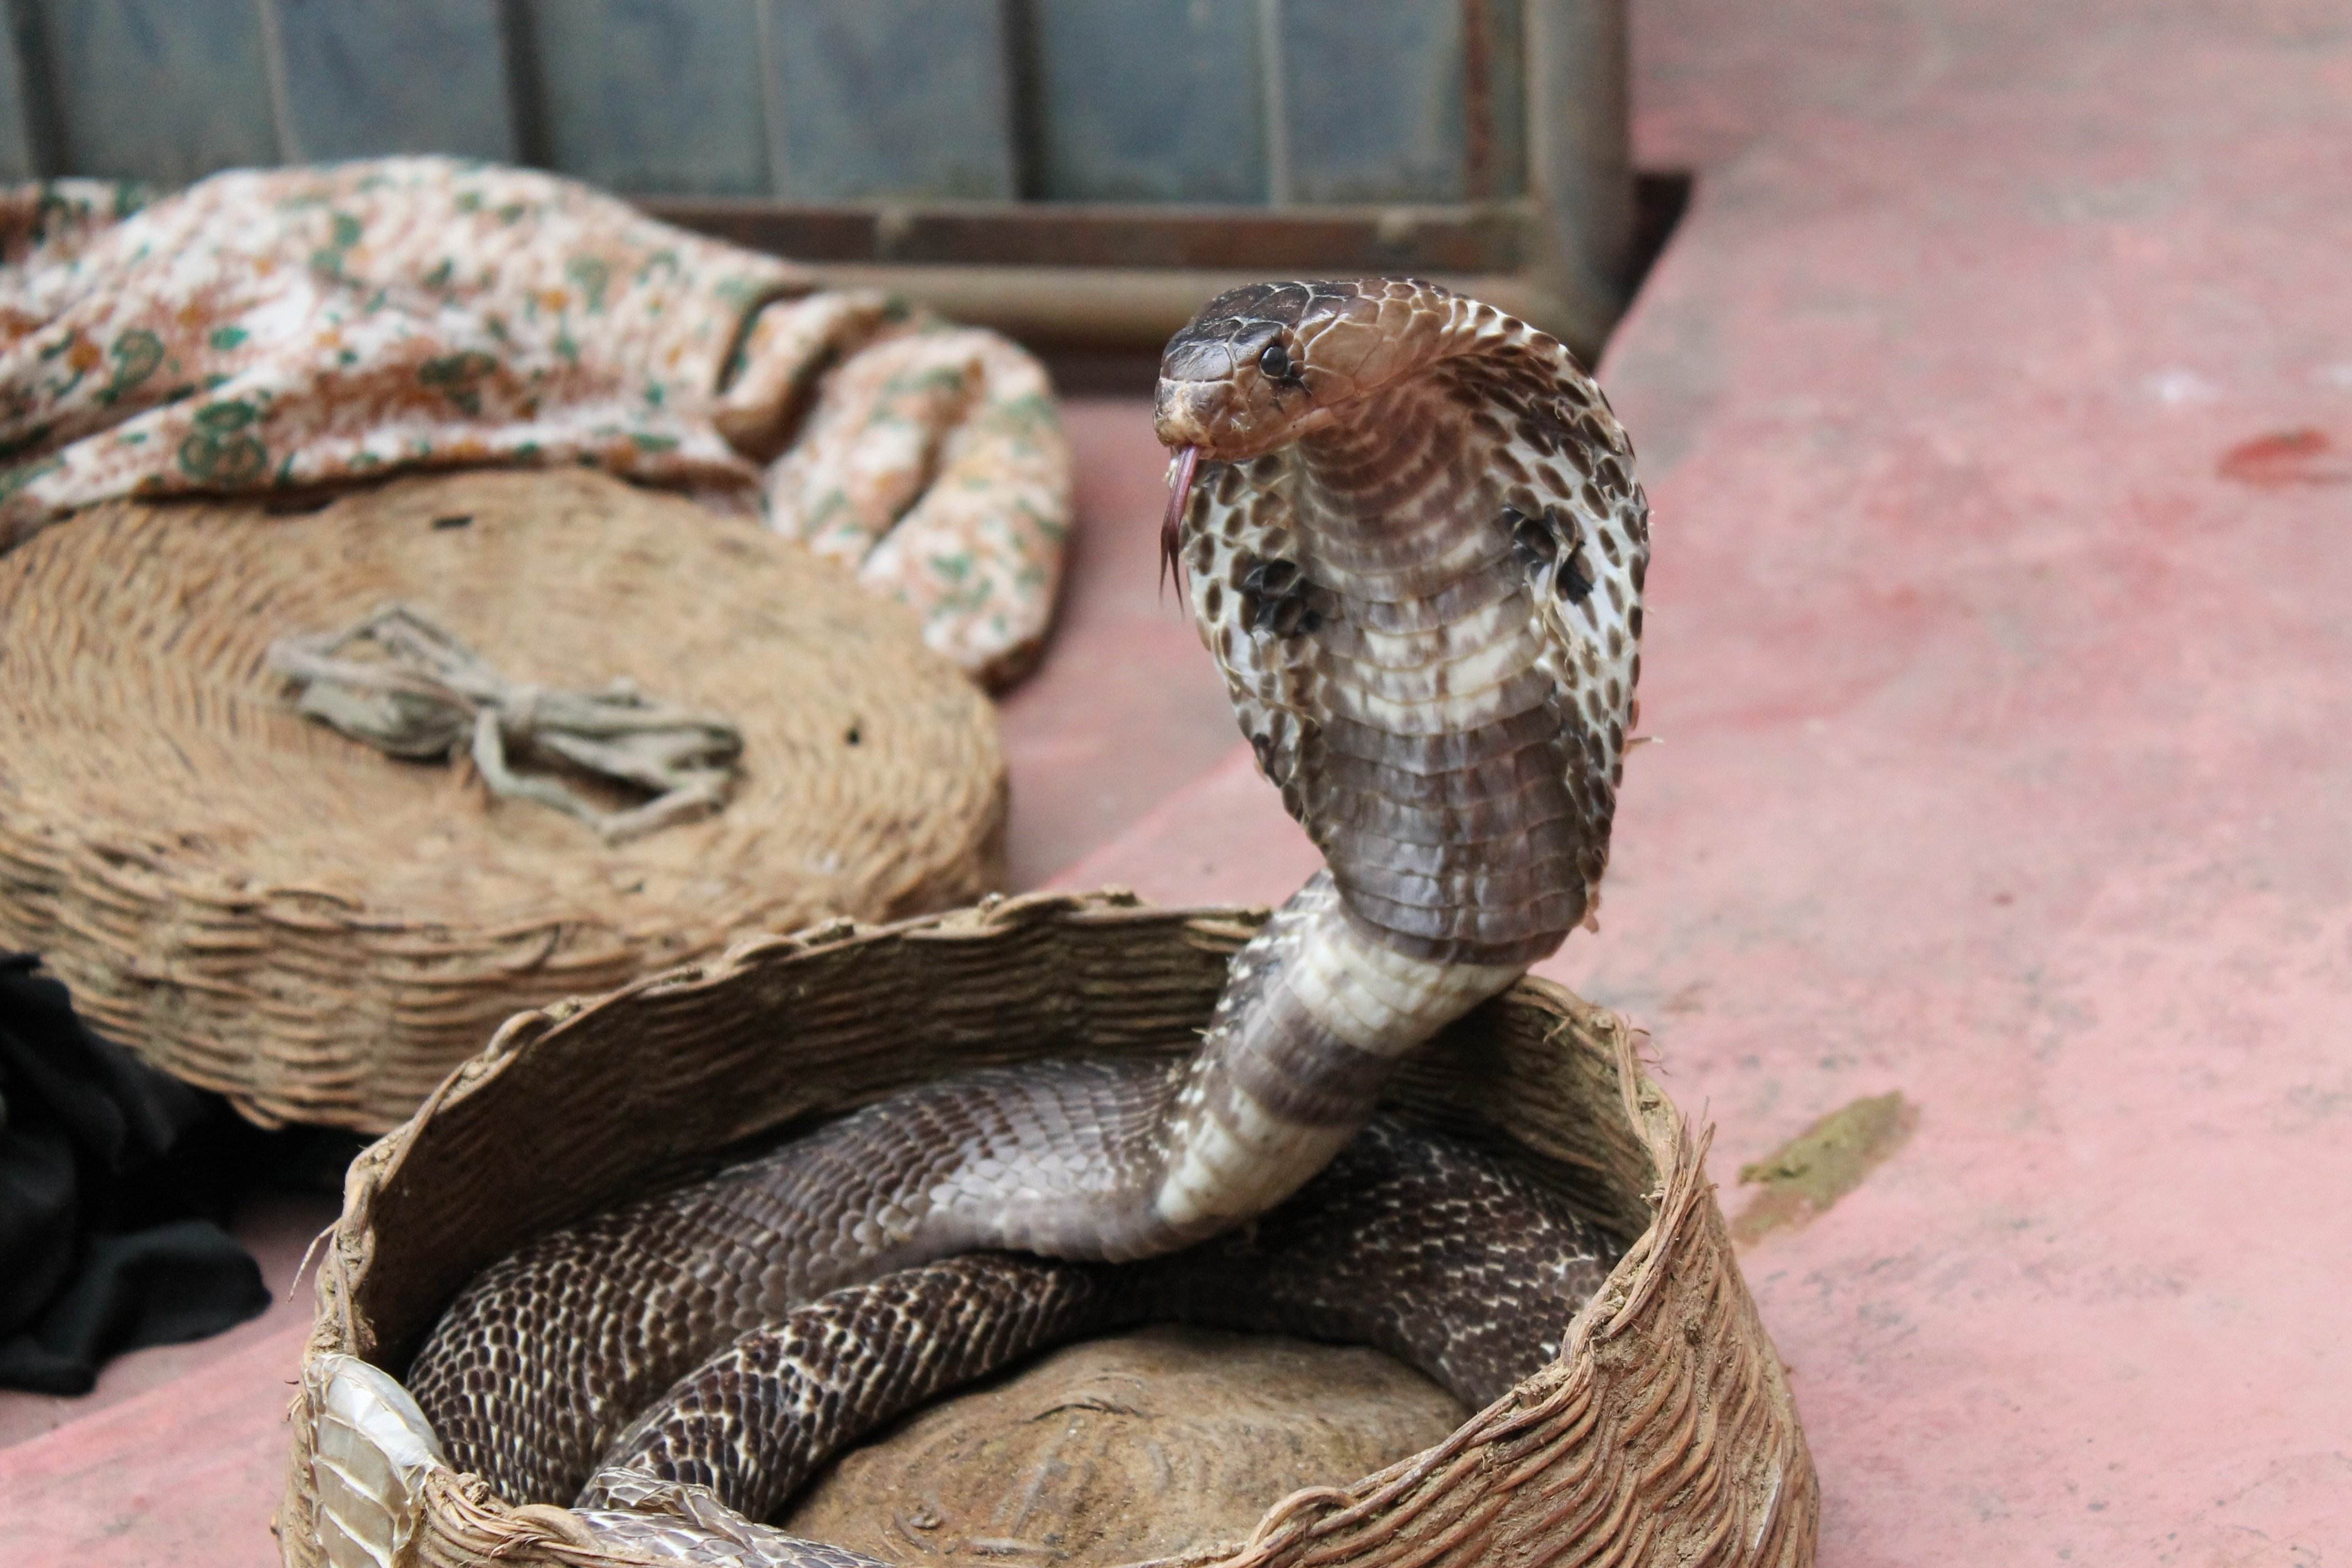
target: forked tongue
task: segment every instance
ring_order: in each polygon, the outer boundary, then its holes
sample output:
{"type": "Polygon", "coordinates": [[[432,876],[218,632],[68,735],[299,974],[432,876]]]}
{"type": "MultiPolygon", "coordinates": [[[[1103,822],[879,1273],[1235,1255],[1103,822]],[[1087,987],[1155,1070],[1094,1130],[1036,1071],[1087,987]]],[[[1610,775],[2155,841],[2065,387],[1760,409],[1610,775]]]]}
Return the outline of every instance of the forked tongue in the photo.
{"type": "Polygon", "coordinates": [[[1193,483],[1199,458],[1199,447],[1188,445],[1179,450],[1161,531],[1160,586],[1163,593],[1171,572],[1176,576],[1181,594],[1182,578],[1180,547],[1181,527],[1193,483]]]}

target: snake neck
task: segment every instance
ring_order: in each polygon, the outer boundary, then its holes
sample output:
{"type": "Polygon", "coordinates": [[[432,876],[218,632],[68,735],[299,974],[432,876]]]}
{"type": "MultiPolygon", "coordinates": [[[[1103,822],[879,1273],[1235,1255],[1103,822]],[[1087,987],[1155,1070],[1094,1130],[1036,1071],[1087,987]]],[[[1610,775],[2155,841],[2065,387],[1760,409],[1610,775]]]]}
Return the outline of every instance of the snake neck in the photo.
{"type": "Polygon", "coordinates": [[[1274,1207],[1318,1173],[1369,1120],[1395,1066],[1407,1052],[1472,1006],[1510,985],[1520,968],[1435,963],[1402,952],[1347,908],[1328,874],[1318,874],[1288,900],[1235,958],[1205,1038],[1177,1093],[1156,1163],[1161,1172],[1132,1247],[1118,1245],[1113,1257],[1143,1256],[1203,1238],[1274,1207]]]}

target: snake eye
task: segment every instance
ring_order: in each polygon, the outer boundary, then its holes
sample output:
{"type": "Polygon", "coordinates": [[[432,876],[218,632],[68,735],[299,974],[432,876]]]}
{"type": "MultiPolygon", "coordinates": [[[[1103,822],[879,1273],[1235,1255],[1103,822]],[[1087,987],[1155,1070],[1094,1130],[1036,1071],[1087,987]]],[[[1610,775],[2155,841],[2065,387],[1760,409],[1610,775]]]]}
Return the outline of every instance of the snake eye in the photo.
{"type": "Polygon", "coordinates": [[[1288,380],[1293,370],[1286,348],[1277,340],[1267,344],[1258,357],[1258,368],[1266,377],[1279,382],[1288,380]]]}

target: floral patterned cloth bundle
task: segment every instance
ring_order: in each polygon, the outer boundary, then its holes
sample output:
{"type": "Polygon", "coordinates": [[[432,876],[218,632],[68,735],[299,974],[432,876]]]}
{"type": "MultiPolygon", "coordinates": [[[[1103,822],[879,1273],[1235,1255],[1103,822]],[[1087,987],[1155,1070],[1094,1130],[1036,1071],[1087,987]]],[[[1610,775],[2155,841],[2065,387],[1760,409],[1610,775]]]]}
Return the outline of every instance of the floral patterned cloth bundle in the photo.
{"type": "Polygon", "coordinates": [[[677,230],[581,184],[536,172],[423,157],[220,174],[150,205],[135,188],[73,180],[0,190],[0,550],[82,507],[111,498],[297,491],[421,467],[585,463],[759,515],[918,611],[931,646],[992,685],[1016,677],[1035,653],[1051,616],[1070,516],[1071,462],[1042,366],[998,334],[953,325],[875,293],[821,289],[802,268],[677,230]]]}

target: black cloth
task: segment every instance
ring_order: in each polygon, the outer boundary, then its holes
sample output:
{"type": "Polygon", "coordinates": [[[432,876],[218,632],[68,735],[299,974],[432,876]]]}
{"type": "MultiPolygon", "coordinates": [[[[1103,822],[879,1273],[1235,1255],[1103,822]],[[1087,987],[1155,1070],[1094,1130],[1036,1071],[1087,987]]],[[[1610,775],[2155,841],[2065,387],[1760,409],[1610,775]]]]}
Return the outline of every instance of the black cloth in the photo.
{"type": "Polygon", "coordinates": [[[39,972],[32,955],[0,954],[0,1385],[54,1394],[86,1393],[106,1358],[129,1349],[206,1337],[257,1315],[269,1304],[258,1265],[223,1227],[257,1137],[220,1100],[152,1068],[81,1024],[62,984],[39,972]]]}

